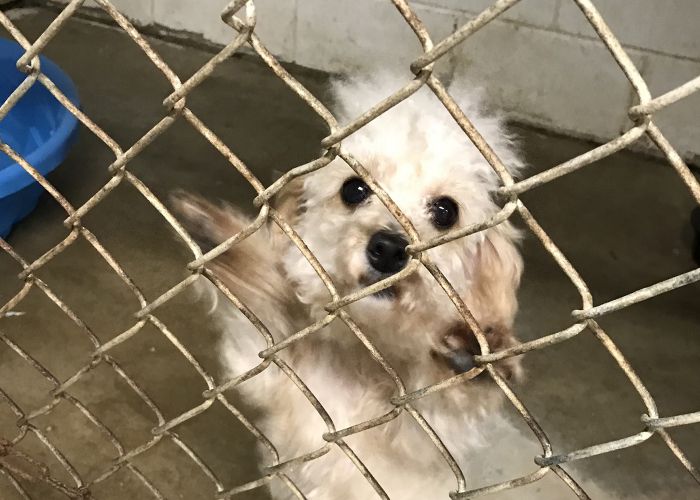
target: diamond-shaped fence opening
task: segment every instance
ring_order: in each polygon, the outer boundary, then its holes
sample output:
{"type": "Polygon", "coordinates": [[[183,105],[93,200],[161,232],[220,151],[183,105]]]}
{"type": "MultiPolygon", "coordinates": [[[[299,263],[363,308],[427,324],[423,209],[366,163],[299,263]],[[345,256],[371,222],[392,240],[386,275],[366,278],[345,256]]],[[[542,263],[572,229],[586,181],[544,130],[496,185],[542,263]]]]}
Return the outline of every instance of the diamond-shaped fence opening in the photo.
{"type": "Polygon", "coordinates": [[[128,477],[156,499],[165,496],[143,470],[141,459],[163,440],[178,448],[189,464],[210,480],[216,498],[229,498],[272,481],[281,481],[300,498],[305,497],[285,472],[296,463],[315,460],[337,446],[356,466],[381,498],[387,495],[344,438],[374,427],[408,413],[426,433],[456,477],[452,499],[472,497],[533,483],[552,472],[580,498],[589,497],[561,465],[578,460],[634,446],[653,438],[662,440],[692,477],[700,484],[700,474],[668,433],[667,428],[700,423],[700,411],[682,415],[660,415],[652,395],[597,319],[610,313],[700,280],[699,268],[601,304],[595,304],[585,281],[521,201],[519,195],[620,151],[646,136],[654,143],[700,204],[700,185],[654,121],[655,113],[700,90],[700,76],[662,95],[653,98],[642,76],[591,0],[574,0],[634,88],[638,102],[629,109],[630,128],[613,140],[543,172],[517,182],[432,71],[435,62],[519,1],[499,0],[444,39],[435,43],[406,0],[391,0],[424,49],[409,67],[414,75],[404,86],[350,122],[341,125],[327,108],[279,63],[256,33],[255,1],[233,0],[220,16],[231,29],[231,41],[184,81],[161,58],[134,26],[107,0],[94,1],[125,32],[170,84],[172,91],[163,99],[163,117],[133,144],[121,145],[67,98],[42,71],[38,56],[85,1],[72,0],[33,43],[29,42],[8,17],[0,11],[0,23],[25,50],[16,66],[27,74],[26,79],[0,107],[1,120],[32,85],[44,85],[76,118],[112,151],[109,180],[80,206],[73,206],[55,187],[7,144],[0,141],[0,150],[20,164],[61,206],[66,213],[64,239],[32,261],[26,260],[2,239],[0,248],[22,268],[17,277],[17,293],[0,307],[0,318],[11,312],[32,292],[42,293],[72,324],[90,350],[73,374],[58,378],[0,329],[0,341],[49,387],[42,402],[32,406],[18,403],[8,390],[0,388],[2,407],[16,418],[17,428],[0,442],[0,472],[20,497],[31,498],[21,482],[33,479],[71,498],[87,498],[112,476],[128,477]],[[429,87],[499,176],[504,204],[498,213],[488,219],[426,241],[420,239],[411,222],[343,144],[343,139],[425,86],[429,87]],[[516,213],[561,268],[580,295],[581,307],[571,313],[571,327],[501,351],[489,352],[483,331],[439,269],[423,251],[503,223],[516,213]],[[371,286],[342,297],[318,260],[269,202],[275,194],[296,178],[324,167],[339,157],[369,185],[409,236],[411,261],[404,271],[371,286]],[[623,371],[646,408],[638,427],[619,439],[572,451],[555,451],[539,424],[491,363],[564,342],[586,331],[592,333],[623,371]],[[230,148],[188,107],[187,98],[221,63],[247,45],[327,125],[327,135],[320,143],[323,152],[318,158],[292,169],[271,185],[265,186],[230,148]],[[406,277],[423,265],[446,293],[483,348],[474,370],[411,392],[345,309],[348,305],[406,277]],[[185,122],[211,144],[257,193],[255,222],[205,253],[146,184],[129,169],[130,161],[177,121],[185,122]],[[542,448],[534,473],[473,490],[447,448],[413,404],[417,399],[470,379],[485,370],[531,429],[542,448]],[[270,220],[293,241],[326,285],[331,297],[325,318],[277,344],[264,325],[206,265],[213,259],[257,231],[270,220]],[[391,412],[340,430],[296,372],[276,354],[318,331],[334,319],[345,323],[397,387],[391,412]],[[185,278],[157,297],[146,297],[112,254],[81,221],[120,184],[130,184],[162,217],[162,221],[192,253],[185,278]],[[266,345],[259,364],[242,375],[218,384],[172,330],[158,318],[159,308],[201,278],[207,279],[250,320],[266,345]],[[305,396],[327,425],[326,444],[313,452],[281,462],[275,446],[223,392],[265,371],[274,363],[305,396]],[[38,272],[48,263],[80,239],[90,245],[133,296],[138,306],[133,323],[102,341],[38,272]],[[166,415],[112,354],[113,350],[140,334],[147,325],[178,351],[206,388],[196,404],[176,415],[166,415]],[[268,453],[264,476],[231,488],[175,431],[215,406],[240,422],[268,453]],[[108,370],[141,402],[154,423],[149,438],[127,448],[109,427],[71,391],[98,369],[108,370]],[[36,421],[59,410],[80,413],[82,425],[91,425],[118,457],[86,475],[78,469],[36,421]],[[28,440],[43,447],[43,454],[61,467],[61,475],[24,450],[23,443],[28,440]]]}

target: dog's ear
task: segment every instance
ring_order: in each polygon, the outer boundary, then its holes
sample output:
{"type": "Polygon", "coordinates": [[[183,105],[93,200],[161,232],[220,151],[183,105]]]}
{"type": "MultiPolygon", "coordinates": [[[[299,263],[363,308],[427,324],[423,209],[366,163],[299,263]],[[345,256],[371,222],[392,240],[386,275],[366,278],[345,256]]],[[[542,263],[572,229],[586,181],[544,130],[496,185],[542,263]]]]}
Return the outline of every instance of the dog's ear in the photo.
{"type": "Polygon", "coordinates": [[[517,297],[517,290],[520,283],[523,267],[523,262],[516,244],[518,232],[507,222],[486,231],[485,237],[477,251],[474,284],[472,291],[473,306],[476,314],[482,325],[498,325],[510,329],[513,323],[518,306],[517,297]]]}
{"type": "Polygon", "coordinates": [[[209,251],[232,235],[241,230],[244,226],[240,217],[234,217],[232,209],[225,205],[215,205],[198,196],[182,191],[177,191],[170,195],[170,204],[177,218],[192,237],[200,246],[203,252],[209,251]]]}
{"type": "MultiPolygon", "coordinates": [[[[239,241],[223,253],[205,264],[228,288],[231,292],[256,313],[264,311],[275,311],[277,325],[284,324],[289,304],[294,301],[296,296],[284,274],[279,270],[280,258],[280,250],[276,245],[277,239],[282,239],[281,232],[273,232],[263,226],[243,240],[239,241]]],[[[177,218],[200,246],[203,252],[207,252],[232,236],[239,233],[251,224],[252,220],[234,208],[223,203],[213,204],[195,195],[183,192],[171,194],[170,203],[177,218]]]]}

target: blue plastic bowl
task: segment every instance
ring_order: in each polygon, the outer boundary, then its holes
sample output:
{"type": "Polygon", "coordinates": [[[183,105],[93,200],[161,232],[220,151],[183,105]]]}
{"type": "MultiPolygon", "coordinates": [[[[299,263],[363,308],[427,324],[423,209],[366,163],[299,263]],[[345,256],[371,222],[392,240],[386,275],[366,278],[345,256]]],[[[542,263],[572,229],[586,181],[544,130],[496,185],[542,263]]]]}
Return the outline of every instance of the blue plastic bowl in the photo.
{"type": "MultiPolygon", "coordinates": [[[[77,135],[78,120],[61,105],[43,85],[37,81],[20,99],[0,123],[0,138],[44,176],[52,171],[64,160],[77,135]]],[[[14,225],[29,214],[36,206],[43,189],[24,169],[5,154],[0,151],[0,237],[6,237],[14,225]]],[[[25,51],[13,41],[0,39],[0,104],[4,102],[25,78],[25,74],[16,69],[16,62],[25,51]]],[[[74,104],[79,104],[77,91],[72,81],[55,63],[40,55],[41,69],[74,104]]]]}

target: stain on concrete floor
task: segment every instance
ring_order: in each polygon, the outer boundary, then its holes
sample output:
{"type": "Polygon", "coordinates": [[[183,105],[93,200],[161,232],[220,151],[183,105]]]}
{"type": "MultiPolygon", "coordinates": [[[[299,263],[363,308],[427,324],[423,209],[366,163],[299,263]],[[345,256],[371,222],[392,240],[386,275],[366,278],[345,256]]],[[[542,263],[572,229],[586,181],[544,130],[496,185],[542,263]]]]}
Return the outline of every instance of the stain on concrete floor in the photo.
{"type": "MultiPolygon", "coordinates": [[[[588,283],[597,304],[693,268],[688,218],[693,202],[674,171],[666,163],[629,153],[620,153],[522,196],[528,207],[588,283]]],[[[515,389],[550,437],[557,453],[639,433],[642,401],[609,354],[589,332],[574,339],[524,357],[529,378],[515,389]]],[[[228,61],[188,97],[188,105],[267,184],[273,175],[314,158],[324,124],[264,66],[245,56],[228,61]]],[[[73,19],[44,51],[73,77],[79,89],[84,111],[123,146],[131,145],[163,116],[162,100],[169,92],[169,84],[130,40],[117,30],[73,19]]],[[[700,409],[700,286],[692,285],[609,315],[599,320],[655,397],[661,416],[685,413],[700,409]]],[[[122,183],[83,220],[151,300],[185,277],[189,251],[173,237],[155,210],[132,188],[122,183]]],[[[128,167],[162,200],[174,189],[184,188],[252,209],[253,192],[239,174],[190,126],[181,119],[131,162],[128,167]]],[[[90,245],[79,240],[37,273],[86,323],[103,343],[130,327],[139,303],[90,245]]],[[[596,498],[665,499],[700,498],[700,489],[656,435],[642,445],[571,464],[565,467],[596,498]]],[[[114,350],[113,357],[150,394],[167,420],[201,403],[203,380],[156,328],[147,328],[114,350]]],[[[16,309],[26,314],[0,319],[0,330],[63,381],[88,362],[92,344],[40,291],[32,290],[16,309]]],[[[570,325],[570,311],[581,306],[576,291],[531,234],[524,241],[526,267],[518,326],[522,340],[532,340],[570,325]]],[[[175,430],[204,460],[228,488],[257,478],[250,434],[222,407],[218,404],[175,430]]],[[[70,390],[131,449],[152,438],[153,413],[107,366],[99,366],[70,390]]],[[[84,477],[91,478],[110,465],[115,452],[79,411],[64,402],[36,422],[84,477]]],[[[173,442],[164,440],[136,459],[136,464],[168,498],[196,499],[213,498],[214,485],[173,442]]],[[[74,206],[80,205],[110,178],[106,166],[112,161],[111,151],[88,131],[82,129],[78,146],[50,179],[74,206]]],[[[218,373],[213,347],[217,334],[207,320],[204,307],[183,294],[159,309],[158,316],[210,373],[218,373]]],[[[46,195],[34,214],[13,231],[8,241],[26,260],[34,259],[67,236],[60,206],[46,195]]],[[[0,344],[0,387],[26,410],[47,404],[49,384],[9,347],[0,344]]],[[[516,128],[532,174],[591,149],[592,144],[516,128]]],[[[512,411],[512,417],[529,446],[515,450],[506,443],[495,442],[488,467],[502,470],[506,477],[536,470],[531,457],[539,452],[529,430],[512,411]]],[[[154,47],[183,78],[191,74],[212,54],[152,39],[154,47]]],[[[148,498],[148,492],[124,469],[94,489],[99,499],[148,498]]],[[[487,498],[574,498],[549,477],[511,494],[495,494],[487,498]]],[[[19,292],[18,266],[4,253],[0,257],[0,304],[19,292]]],[[[700,427],[690,425],[669,431],[692,462],[700,465],[700,427]]],[[[16,22],[31,41],[50,23],[51,13],[33,10],[16,22]]],[[[33,437],[24,440],[22,448],[45,460],[59,479],[71,480],[33,437]]],[[[10,440],[16,433],[15,416],[0,402],[0,437],[10,440]]],[[[299,69],[296,74],[313,93],[324,96],[324,76],[299,69]]],[[[65,498],[38,483],[26,487],[37,499],[65,498]]],[[[18,498],[4,476],[0,475],[0,498],[18,498]]],[[[267,498],[260,488],[235,498],[267,498]]]]}

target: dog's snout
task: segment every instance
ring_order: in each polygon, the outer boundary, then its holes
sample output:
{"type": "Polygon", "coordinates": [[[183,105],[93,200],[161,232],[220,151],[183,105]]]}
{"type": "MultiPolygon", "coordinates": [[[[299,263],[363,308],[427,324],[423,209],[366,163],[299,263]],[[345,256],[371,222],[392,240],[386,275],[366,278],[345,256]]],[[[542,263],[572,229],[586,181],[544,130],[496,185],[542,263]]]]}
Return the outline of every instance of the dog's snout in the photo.
{"type": "Polygon", "coordinates": [[[382,273],[394,274],[404,268],[408,260],[408,256],[405,249],[408,244],[407,240],[399,234],[387,231],[379,231],[372,236],[367,246],[367,255],[369,262],[374,269],[382,273]]]}

